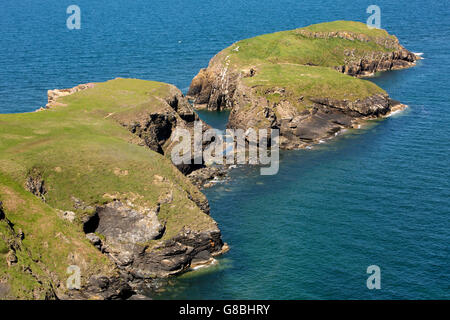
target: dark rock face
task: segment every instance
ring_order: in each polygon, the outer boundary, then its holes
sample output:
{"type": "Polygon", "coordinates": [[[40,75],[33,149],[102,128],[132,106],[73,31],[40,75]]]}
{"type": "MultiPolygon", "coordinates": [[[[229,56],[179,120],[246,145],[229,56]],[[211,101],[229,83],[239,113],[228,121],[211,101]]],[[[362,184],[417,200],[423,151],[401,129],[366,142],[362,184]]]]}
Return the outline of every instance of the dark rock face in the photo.
{"type": "Polygon", "coordinates": [[[281,146],[288,149],[295,148],[296,145],[301,146],[301,142],[312,143],[316,143],[325,138],[325,139],[333,136],[342,129],[352,127],[354,122],[360,119],[375,118],[385,115],[390,112],[392,103],[387,95],[379,94],[354,102],[343,101],[324,98],[312,99],[316,104],[309,112],[287,123],[280,124],[281,131],[281,135],[286,138],[281,146]],[[296,143],[291,143],[297,139],[301,140],[296,143]]]}
{"type": "Polygon", "coordinates": [[[164,277],[182,272],[189,268],[193,260],[203,260],[202,257],[206,257],[205,261],[213,256],[221,253],[223,245],[219,229],[216,228],[199,232],[183,228],[178,235],[171,239],[152,249],[151,252],[145,252],[137,257],[132,266],[132,273],[135,278],[150,278],[155,276],[164,277]]]}
{"type": "Polygon", "coordinates": [[[27,190],[44,201],[45,201],[45,195],[46,193],[45,184],[40,172],[35,168],[31,170],[30,171],[26,181],[25,186],[26,190],[27,190]]]}
{"type": "Polygon", "coordinates": [[[312,101],[316,103],[317,105],[322,106],[339,109],[340,111],[350,113],[355,112],[363,116],[376,116],[383,115],[389,112],[390,102],[388,95],[384,94],[378,94],[366,98],[362,100],[358,100],[354,102],[350,102],[345,100],[338,100],[327,98],[312,98],[312,101]]]}
{"type": "MultiPolygon", "coordinates": [[[[377,72],[393,70],[407,68],[413,66],[417,58],[414,54],[400,46],[398,50],[388,53],[372,53],[369,55],[362,58],[351,58],[343,65],[335,68],[340,72],[354,76],[366,76],[371,75],[377,72]]],[[[352,51],[347,54],[351,57],[352,51]]]]}
{"type": "Polygon", "coordinates": [[[407,50],[401,45],[396,37],[379,37],[374,39],[369,38],[367,35],[346,31],[318,32],[312,32],[304,30],[297,31],[302,35],[309,38],[318,38],[322,39],[339,38],[353,41],[368,42],[372,41],[381,46],[392,51],[390,52],[371,52],[363,56],[359,55],[355,49],[351,50],[345,50],[343,55],[347,56],[344,65],[336,67],[336,70],[354,76],[365,76],[370,75],[376,72],[405,68],[412,66],[417,59],[417,56],[407,50]]]}
{"type": "Polygon", "coordinates": [[[188,175],[188,177],[192,182],[195,185],[200,188],[202,187],[206,187],[210,186],[210,181],[216,178],[222,178],[226,176],[227,172],[227,170],[223,167],[205,167],[194,171],[188,175]]]}
{"type": "Polygon", "coordinates": [[[166,102],[170,105],[173,110],[178,113],[183,120],[189,123],[198,120],[198,117],[187,100],[182,94],[179,93],[167,98],[166,97],[166,102]]]}
{"type": "Polygon", "coordinates": [[[102,207],[98,207],[96,213],[85,223],[84,228],[88,234],[91,242],[95,245],[99,246],[99,239],[95,239],[92,235],[93,232],[103,235],[105,237],[105,241],[101,243],[101,250],[109,254],[119,266],[125,266],[130,264],[133,260],[135,255],[140,253],[142,244],[161,237],[164,231],[164,226],[158,219],[157,215],[159,208],[147,209],[149,208],[133,208],[119,201],[114,201],[102,207]]]}
{"type": "Polygon", "coordinates": [[[192,81],[187,96],[195,100],[195,105],[206,105],[207,109],[212,111],[232,108],[233,104],[231,99],[236,89],[237,82],[241,75],[234,73],[227,73],[222,70],[218,70],[216,66],[212,66],[207,69],[201,69],[199,73],[192,81]]]}
{"type": "Polygon", "coordinates": [[[3,210],[3,204],[1,200],[0,202],[0,220],[6,219],[5,218],[5,214],[3,210]]]}
{"type": "MultiPolygon", "coordinates": [[[[121,124],[125,126],[134,134],[140,138],[148,148],[163,155],[169,154],[173,146],[172,139],[174,133],[177,128],[186,129],[191,132],[192,140],[194,136],[193,131],[195,121],[201,121],[188,101],[186,97],[183,96],[179,90],[174,88],[170,95],[163,100],[167,103],[167,108],[161,112],[157,113],[151,113],[140,119],[134,119],[130,121],[121,121],[121,124]]],[[[216,172],[220,177],[222,173],[205,165],[202,158],[200,162],[195,164],[194,153],[190,163],[184,164],[175,164],[178,170],[185,175],[190,177],[192,182],[197,186],[201,187],[210,180],[215,176],[204,177],[206,172],[216,172]]],[[[199,205],[204,212],[209,212],[209,206],[203,204],[199,205]]],[[[203,133],[210,128],[206,123],[202,122],[203,133]]],[[[202,149],[206,148],[211,141],[203,141],[202,149]]]]}
{"type": "Polygon", "coordinates": [[[79,300],[86,299],[119,300],[125,300],[131,297],[136,294],[135,292],[129,284],[126,275],[118,275],[113,277],[109,277],[101,275],[96,276],[92,276],[89,280],[87,285],[83,287],[81,291],[73,291],[69,292],[69,296],[61,298],[68,299],[75,299],[79,300]]]}
{"type": "Polygon", "coordinates": [[[168,114],[159,114],[150,114],[147,122],[143,124],[139,123],[135,123],[129,127],[129,130],[136,135],[144,140],[145,144],[152,150],[161,154],[164,154],[163,147],[166,141],[171,137],[172,131],[176,126],[176,117],[172,115],[168,114]]]}
{"type": "MultiPolygon", "coordinates": [[[[169,95],[161,101],[167,104],[161,111],[142,115],[138,118],[128,119],[122,119],[118,121],[131,132],[141,139],[142,143],[154,151],[164,155],[168,155],[174,146],[173,137],[176,129],[187,129],[191,134],[192,139],[193,135],[194,124],[197,120],[202,122],[203,133],[210,128],[207,124],[201,121],[188,101],[179,90],[173,87],[169,95]]],[[[205,167],[204,163],[194,163],[194,157],[191,162],[186,164],[177,164],[175,165],[185,176],[194,171],[205,167]]],[[[204,142],[202,148],[205,148],[209,142],[204,142]]]]}
{"type": "Polygon", "coordinates": [[[194,197],[190,194],[188,194],[188,199],[194,202],[200,209],[202,211],[206,214],[209,215],[210,213],[210,208],[209,203],[206,197],[202,199],[203,198],[194,197]]]}
{"type": "Polygon", "coordinates": [[[245,128],[245,125],[252,124],[255,120],[266,119],[267,127],[280,129],[280,147],[283,149],[296,149],[305,147],[309,145],[317,143],[324,139],[334,137],[336,133],[343,129],[352,127],[360,121],[367,119],[381,117],[387,115],[398,102],[394,102],[385,94],[376,94],[365,99],[352,102],[344,100],[339,100],[327,98],[315,98],[311,99],[314,104],[309,108],[299,112],[287,102],[276,104],[263,108],[261,114],[256,114],[250,111],[248,112],[242,111],[237,107],[232,111],[229,121],[229,126],[233,128],[245,128]],[[275,109],[279,113],[284,113],[284,117],[276,117],[275,109]]]}
{"type": "Polygon", "coordinates": [[[214,75],[205,68],[200,70],[197,76],[193,79],[187,94],[188,96],[195,97],[196,104],[205,104],[209,102],[211,94],[213,88],[212,88],[214,81],[214,75]]]}
{"type": "Polygon", "coordinates": [[[163,223],[159,221],[158,214],[159,208],[136,208],[119,201],[115,201],[97,209],[96,213],[85,222],[85,231],[90,242],[114,261],[122,275],[120,279],[102,278],[96,279],[84,290],[90,294],[97,293],[106,299],[125,298],[130,291],[138,291],[154,278],[163,278],[186,271],[194,260],[197,264],[206,254],[209,260],[213,255],[220,254],[224,245],[222,241],[220,231],[215,224],[210,228],[200,231],[195,231],[184,228],[174,237],[156,244],[149,247],[150,241],[159,239],[164,235],[165,227],[163,223]],[[103,238],[99,237],[95,234],[101,234],[103,238]],[[202,255],[198,256],[201,251],[202,255]]]}

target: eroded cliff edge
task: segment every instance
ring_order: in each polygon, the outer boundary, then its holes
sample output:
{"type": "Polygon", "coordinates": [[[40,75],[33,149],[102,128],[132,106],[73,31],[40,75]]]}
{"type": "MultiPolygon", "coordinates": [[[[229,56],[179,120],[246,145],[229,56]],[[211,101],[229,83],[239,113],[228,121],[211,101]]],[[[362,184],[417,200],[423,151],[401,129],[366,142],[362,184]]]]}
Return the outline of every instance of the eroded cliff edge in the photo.
{"type": "Polygon", "coordinates": [[[397,109],[405,107],[397,101],[393,101],[385,91],[374,84],[360,78],[378,72],[406,68],[414,65],[418,57],[401,46],[397,38],[380,29],[370,29],[363,23],[347,21],[335,21],[293,30],[264,35],[240,41],[225,49],[212,58],[207,68],[201,70],[192,82],[187,95],[194,103],[194,108],[206,108],[210,110],[231,109],[228,128],[280,128],[280,146],[285,149],[301,148],[333,136],[341,129],[351,127],[362,120],[384,116],[397,109]]]}
{"type": "Polygon", "coordinates": [[[164,278],[186,271],[192,266],[211,262],[213,257],[224,252],[227,246],[223,243],[218,225],[209,215],[208,199],[183,175],[196,168],[185,167],[177,168],[170,161],[171,137],[176,128],[192,129],[194,120],[199,120],[184,96],[173,85],[133,79],[115,79],[108,82],[82,85],[69,89],[49,91],[49,104],[40,112],[0,115],[0,298],[47,299],[58,298],[123,299],[153,287],[156,279],[164,278]],[[78,270],[81,277],[80,289],[71,291],[66,280],[78,270]]]}

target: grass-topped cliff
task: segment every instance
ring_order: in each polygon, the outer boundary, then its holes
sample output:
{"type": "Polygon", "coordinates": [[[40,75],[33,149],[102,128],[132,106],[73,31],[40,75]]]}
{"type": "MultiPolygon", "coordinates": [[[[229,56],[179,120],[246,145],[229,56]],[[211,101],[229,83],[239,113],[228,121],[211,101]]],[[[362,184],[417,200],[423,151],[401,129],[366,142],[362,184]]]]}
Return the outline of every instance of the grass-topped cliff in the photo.
{"type": "Polygon", "coordinates": [[[299,110],[306,108],[311,105],[313,98],[322,96],[325,93],[329,96],[339,100],[349,100],[354,101],[358,99],[362,99],[377,94],[385,94],[385,91],[373,83],[368,81],[363,81],[337,72],[329,68],[323,67],[316,67],[304,65],[293,65],[281,63],[279,64],[266,64],[261,66],[258,73],[252,77],[243,78],[243,83],[247,86],[255,89],[255,93],[266,98],[271,102],[278,103],[284,100],[288,101],[299,110]],[[284,92],[279,92],[281,87],[284,92]],[[303,100],[298,98],[303,96],[303,100]]]}
{"type": "Polygon", "coordinates": [[[350,126],[355,117],[379,116],[388,113],[393,105],[386,92],[371,82],[357,78],[378,72],[412,66],[418,57],[402,47],[395,36],[389,35],[385,30],[368,28],[364,23],[348,21],[336,21],[313,25],[298,29],[267,34],[236,42],[213,57],[206,69],[202,69],[192,82],[188,94],[194,101],[196,107],[214,110],[225,108],[232,109],[229,126],[243,128],[253,127],[260,128],[280,128],[282,137],[282,147],[291,148],[301,147],[308,143],[332,135],[342,127],[350,126]],[[331,117],[322,115],[336,112],[340,113],[331,117]]]}
{"type": "Polygon", "coordinates": [[[230,66],[244,66],[271,63],[286,63],[332,67],[344,65],[348,58],[346,52],[353,51],[355,55],[361,56],[373,52],[392,52],[396,49],[397,39],[381,29],[369,29],[364,23],[349,21],[337,21],[312,25],[308,27],[262,35],[252,38],[239,41],[221,52],[217,58],[229,56],[230,66]]]}
{"type": "MultiPolygon", "coordinates": [[[[187,112],[180,113],[180,100],[175,107],[173,101],[183,97],[175,87],[162,83],[129,79],[118,79],[96,84],[72,94],[54,99],[50,109],[34,113],[0,115],[0,198],[6,218],[0,221],[0,290],[0,296],[28,298],[42,285],[38,282],[52,283],[52,292],[65,293],[66,268],[70,265],[79,265],[82,273],[83,285],[87,286],[91,276],[101,274],[109,277],[116,271],[114,262],[123,270],[134,271],[142,263],[133,257],[136,252],[152,254],[156,246],[162,255],[167,248],[166,239],[184,248],[176,262],[166,262],[167,268],[154,266],[150,270],[140,266],[141,278],[164,273],[175,273],[188,266],[195,252],[191,245],[184,245],[182,238],[187,229],[192,233],[214,232],[216,248],[205,246],[201,250],[217,251],[221,248],[220,234],[214,221],[204,212],[207,200],[167,158],[147,147],[144,126],[140,138],[133,129],[140,125],[145,126],[155,114],[173,121],[163,129],[171,131],[175,125],[189,125],[182,118],[187,112]],[[136,235],[125,226],[116,232],[107,215],[102,227],[102,208],[112,203],[120,204],[116,209],[128,223],[147,227],[136,235]],[[115,260],[110,260],[90,243],[82,231],[96,233],[102,241],[102,250],[115,260]],[[130,241],[126,243],[113,239],[126,233],[130,241]],[[74,217],[73,223],[63,217],[67,214],[74,217]],[[20,228],[23,233],[23,241],[16,234],[20,228]],[[154,238],[147,237],[150,231],[156,231],[154,238]],[[97,231],[96,227],[106,230],[104,235],[97,231]],[[125,264],[122,260],[124,252],[128,254],[125,264]],[[15,256],[11,263],[7,263],[8,256],[15,256]],[[193,252],[186,256],[187,249],[193,252]]],[[[158,258],[152,260],[157,264],[158,258]]]]}

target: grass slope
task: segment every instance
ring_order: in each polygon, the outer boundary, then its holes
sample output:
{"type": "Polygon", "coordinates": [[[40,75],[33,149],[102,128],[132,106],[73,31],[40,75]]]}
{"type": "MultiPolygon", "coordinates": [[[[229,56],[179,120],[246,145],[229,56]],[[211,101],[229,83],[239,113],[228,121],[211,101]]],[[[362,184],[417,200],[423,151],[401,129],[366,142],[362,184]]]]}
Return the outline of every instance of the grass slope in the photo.
{"type": "Polygon", "coordinates": [[[80,228],[63,219],[59,218],[55,210],[30,193],[24,190],[22,186],[13,181],[2,173],[0,173],[0,193],[7,219],[13,224],[13,230],[5,220],[0,220],[0,281],[8,290],[1,295],[2,299],[8,298],[13,299],[43,299],[51,295],[51,287],[69,277],[66,272],[69,265],[79,265],[83,278],[95,274],[102,274],[109,275],[113,273],[112,263],[86,240],[80,228]],[[15,252],[18,262],[9,268],[6,263],[6,258],[11,245],[19,244],[15,252]],[[20,242],[17,234],[21,229],[25,237],[20,242]]]}

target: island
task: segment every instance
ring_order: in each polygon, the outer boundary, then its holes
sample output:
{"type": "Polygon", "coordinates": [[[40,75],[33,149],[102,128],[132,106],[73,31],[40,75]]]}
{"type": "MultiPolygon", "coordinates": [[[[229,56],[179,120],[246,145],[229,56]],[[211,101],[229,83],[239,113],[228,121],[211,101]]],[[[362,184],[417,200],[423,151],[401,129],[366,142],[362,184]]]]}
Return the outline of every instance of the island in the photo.
{"type": "Polygon", "coordinates": [[[263,35],[240,41],[218,53],[210,62],[207,68],[201,70],[191,83],[187,96],[194,102],[194,108],[199,109],[218,110],[227,109],[231,110],[228,127],[245,129],[252,128],[275,128],[280,130],[280,148],[285,149],[295,149],[304,148],[325,139],[332,137],[341,129],[355,126],[363,120],[385,116],[391,112],[406,107],[400,103],[391,99],[385,91],[370,81],[360,78],[373,75],[377,72],[412,67],[419,57],[401,46],[397,38],[380,29],[371,29],[363,23],[348,21],[336,21],[313,25],[303,28],[263,35]]]}

